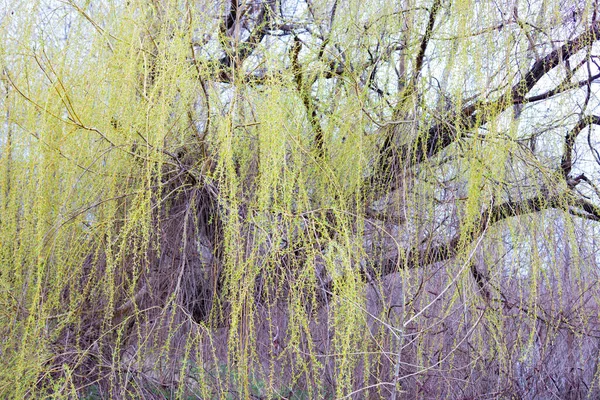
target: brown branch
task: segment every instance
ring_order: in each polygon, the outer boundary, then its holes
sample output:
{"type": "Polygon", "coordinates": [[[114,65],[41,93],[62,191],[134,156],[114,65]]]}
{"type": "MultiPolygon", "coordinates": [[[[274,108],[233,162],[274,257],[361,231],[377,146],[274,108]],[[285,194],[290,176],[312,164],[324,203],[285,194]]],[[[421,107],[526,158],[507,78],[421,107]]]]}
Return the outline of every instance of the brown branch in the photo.
{"type": "Polygon", "coordinates": [[[230,10],[228,14],[226,16],[224,21],[224,25],[222,28],[224,31],[224,33],[229,30],[233,28],[237,21],[238,1],[239,0],[230,0],[230,10]]]}
{"type": "MultiPolygon", "coordinates": [[[[560,194],[548,197],[545,193],[526,199],[518,201],[508,201],[491,207],[482,214],[474,230],[470,234],[469,240],[473,241],[482,235],[492,225],[506,219],[550,209],[567,209],[571,215],[596,221],[600,221],[600,208],[587,200],[578,197],[571,191],[566,191],[560,194]],[[578,207],[581,211],[574,210],[570,207],[578,207]]],[[[401,269],[412,269],[448,260],[457,255],[461,238],[459,233],[447,242],[433,247],[421,248],[414,248],[406,253],[406,257],[393,256],[386,258],[378,265],[372,266],[371,270],[377,270],[383,276],[393,273],[401,269]]]]}
{"type": "MultiPolygon", "coordinates": [[[[254,51],[256,47],[263,39],[267,34],[273,12],[270,1],[264,1],[258,14],[256,24],[254,28],[247,39],[241,43],[232,51],[226,53],[218,62],[220,72],[216,75],[219,81],[229,83],[233,81],[233,77],[229,70],[233,67],[235,69],[239,67],[254,51]],[[232,53],[234,56],[232,59],[232,53]]],[[[232,23],[232,18],[236,18],[239,24],[239,20],[237,0],[232,0],[231,12],[226,17],[223,29],[227,28],[228,24],[232,23]]]]}
{"type": "Polygon", "coordinates": [[[420,45],[419,51],[415,60],[415,71],[412,80],[412,86],[416,85],[419,76],[422,69],[423,65],[424,58],[428,44],[430,40],[437,15],[441,6],[441,0],[434,0],[429,17],[428,24],[424,35],[420,45]]]}
{"type": "Polygon", "coordinates": [[[488,277],[478,269],[474,262],[471,265],[471,274],[479,288],[481,294],[485,301],[488,302],[491,300],[491,294],[488,288],[489,283],[489,277],[488,277]]]}
{"type": "Polygon", "coordinates": [[[561,169],[563,177],[568,180],[569,175],[572,169],[572,165],[573,163],[572,158],[573,148],[577,137],[582,130],[586,127],[592,124],[600,125],[600,117],[593,115],[581,119],[565,136],[565,141],[563,153],[561,160],[561,169]]]}
{"type": "Polygon", "coordinates": [[[572,202],[573,207],[577,207],[584,212],[584,214],[578,213],[571,213],[591,220],[597,221],[600,220],[600,208],[589,201],[582,198],[578,198],[572,202]]]}
{"type": "Polygon", "coordinates": [[[290,50],[290,56],[293,74],[297,89],[300,95],[306,111],[307,117],[311,126],[315,133],[315,148],[319,157],[324,157],[324,145],[323,132],[319,122],[317,112],[310,92],[311,90],[310,84],[304,83],[302,68],[299,62],[298,58],[302,45],[300,41],[297,37],[294,37],[293,45],[290,50]]]}
{"type": "MultiPolygon", "coordinates": [[[[543,193],[537,196],[519,201],[508,201],[491,207],[482,213],[481,217],[475,225],[476,229],[472,230],[470,234],[469,240],[475,240],[490,226],[503,220],[508,218],[541,211],[547,209],[560,208],[566,206],[568,198],[566,194],[549,197],[543,193]]],[[[459,233],[447,242],[433,247],[420,248],[416,247],[407,252],[406,256],[402,257],[396,256],[388,257],[378,266],[373,267],[383,276],[397,271],[400,269],[411,269],[448,260],[454,257],[458,252],[461,238],[459,233]]]]}
{"type": "Polygon", "coordinates": [[[205,139],[207,136],[210,128],[211,120],[211,110],[210,101],[204,78],[202,76],[202,72],[195,53],[194,44],[192,40],[193,32],[193,19],[191,10],[188,3],[186,1],[186,9],[188,16],[188,26],[190,38],[190,50],[193,63],[197,73],[197,78],[200,82],[200,85],[204,99],[204,103],[206,108],[206,119],[203,132],[199,132],[194,118],[193,111],[194,106],[192,102],[188,111],[188,115],[192,128],[201,147],[203,157],[206,158],[206,146],[205,139]]]}
{"type": "Polygon", "coordinates": [[[535,102],[548,99],[556,95],[567,91],[585,86],[591,83],[600,77],[600,73],[599,73],[586,79],[573,83],[564,85],[560,85],[553,89],[537,95],[526,98],[520,98],[514,99],[514,104],[523,104],[535,102]]]}
{"type": "MultiPolygon", "coordinates": [[[[525,101],[525,96],[543,77],[563,60],[569,58],[594,41],[600,36],[600,22],[594,22],[587,30],[574,39],[566,43],[535,62],[528,72],[506,93],[496,100],[492,101],[479,101],[465,107],[458,113],[450,117],[454,122],[443,121],[430,127],[426,135],[420,135],[415,142],[407,144],[401,147],[396,156],[401,159],[397,162],[401,165],[412,166],[420,163],[438,154],[457,140],[459,131],[465,131],[472,130],[488,121],[489,115],[484,112],[491,109],[501,112],[505,110],[516,102],[525,101]]],[[[380,151],[381,156],[389,157],[388,153],[393,142],[391,139],[380,151]]],[[[375,174],[386,173],[390,168],[380,168],[375,174]]],[[[392,165],[390,161],[386,161],[386,166],[392,165]]]]}
{"type": "MultiPolygon", "coordinates": [[[[425,55],[432,33],[436,18],[441,7],[441,0],[434,0],[429,16],[428,23],[423,37],[421,41],[418,53],[415,60],[415,69],[409,85],[403,89],[399,95],[399,100],[394,110],[393,119],[399,119],[407,102],[412,96],[416,90],[418,79],[422,69],[425,55]]],[[[367,187],[373,187],[388,186],[393,181],[385,175],[392,173],[394,165],[403,165],[395,162],[398,155],[394,150],[393,146],[395,141],[396,131],[392,125],[391,129],[385,129],[385,139],[378,156],[378,160],[375,174],[367,180],[367,187]]],[[[406,154],[400,154],[400,159],[406,160],[406,154]]]]}

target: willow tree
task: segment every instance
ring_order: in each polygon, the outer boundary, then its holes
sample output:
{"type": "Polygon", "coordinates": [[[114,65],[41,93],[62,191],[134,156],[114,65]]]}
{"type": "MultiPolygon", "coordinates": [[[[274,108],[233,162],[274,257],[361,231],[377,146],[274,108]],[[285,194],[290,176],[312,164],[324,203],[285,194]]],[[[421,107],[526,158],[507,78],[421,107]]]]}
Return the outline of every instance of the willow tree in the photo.
{"type": "Polygon", "coordinates": [[[3,398],[427,398],[580,398],[599,395],[599,259],[600,175],[599,130],[600,26],[597,1],[379,0],[242,0],[8,1],[0,12],[1,119],[0,132],[0,355],[0,393],[3,398]]]}

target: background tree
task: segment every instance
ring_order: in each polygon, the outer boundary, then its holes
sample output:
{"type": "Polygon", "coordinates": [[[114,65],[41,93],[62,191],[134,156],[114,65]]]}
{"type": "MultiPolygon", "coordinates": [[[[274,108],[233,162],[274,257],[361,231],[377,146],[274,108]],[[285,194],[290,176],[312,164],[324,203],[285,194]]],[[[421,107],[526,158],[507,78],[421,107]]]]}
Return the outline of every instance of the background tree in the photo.
{"type": "Polygon", "coordinates": [[[477,1],[407,0],[398,2],[285,0],[45,2],[9,1],[0,13],[2,88],[0,215],[0,314],[1,348],[0,392],[3,397],[172,398],[446,398],[580,398],[599,395],[598,221],[600,217],[598,130],[600,115],[598,97],[600,23],[597,1],[477,1]]]}

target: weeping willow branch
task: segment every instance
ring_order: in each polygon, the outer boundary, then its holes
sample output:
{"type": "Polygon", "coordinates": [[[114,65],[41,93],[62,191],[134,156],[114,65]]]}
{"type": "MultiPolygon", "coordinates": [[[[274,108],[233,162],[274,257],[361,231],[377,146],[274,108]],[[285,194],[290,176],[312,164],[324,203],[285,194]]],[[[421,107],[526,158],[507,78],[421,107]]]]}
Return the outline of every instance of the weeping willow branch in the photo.
{"type": "Polygon", "coordinates": [[[414,0],[399,2],[358,1],[250,0],[193,1],[131,0],[61,6],[5,0],[0,63],[7,92],[0,97],[0,169],[8,175],[0,180],[0,354],[0,398],[300,398],[389,397],[401,392],[406,398],[559,397],[598,398],[597,345],[585,332],[599,331],[597,286],[600,218],[596,137],[598,99],[592,89],[600,75],[597,51],[599,27],[592,4],[555,4],[540,0],[525,2],[414,0]],[[539,139],[537,149],[523,145],[530,138],[539,139]]]}

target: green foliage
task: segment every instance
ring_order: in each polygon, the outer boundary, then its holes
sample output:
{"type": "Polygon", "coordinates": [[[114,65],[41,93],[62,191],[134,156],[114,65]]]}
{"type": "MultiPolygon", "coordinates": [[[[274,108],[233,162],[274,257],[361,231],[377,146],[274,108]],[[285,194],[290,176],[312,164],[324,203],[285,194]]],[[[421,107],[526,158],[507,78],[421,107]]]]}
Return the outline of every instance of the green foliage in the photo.
{"type": "Polygon", "coordinates": [[[0,398],[163,398],[419,398],[544,397],[552,393],[594,396],[600,392],[595,339],[599,320],[597,223],[600,219],[596,141],[599,104],[596,85],[599,28],[597,1],[572,6],[542,0],[510,4],[472,0],[340,1],[211,1],[163,0],[26,2],[8,0],[0,14],[0,299],[0,398]],[[536,385],[531,383],[539,369],[549,377],[536,385]]]}

